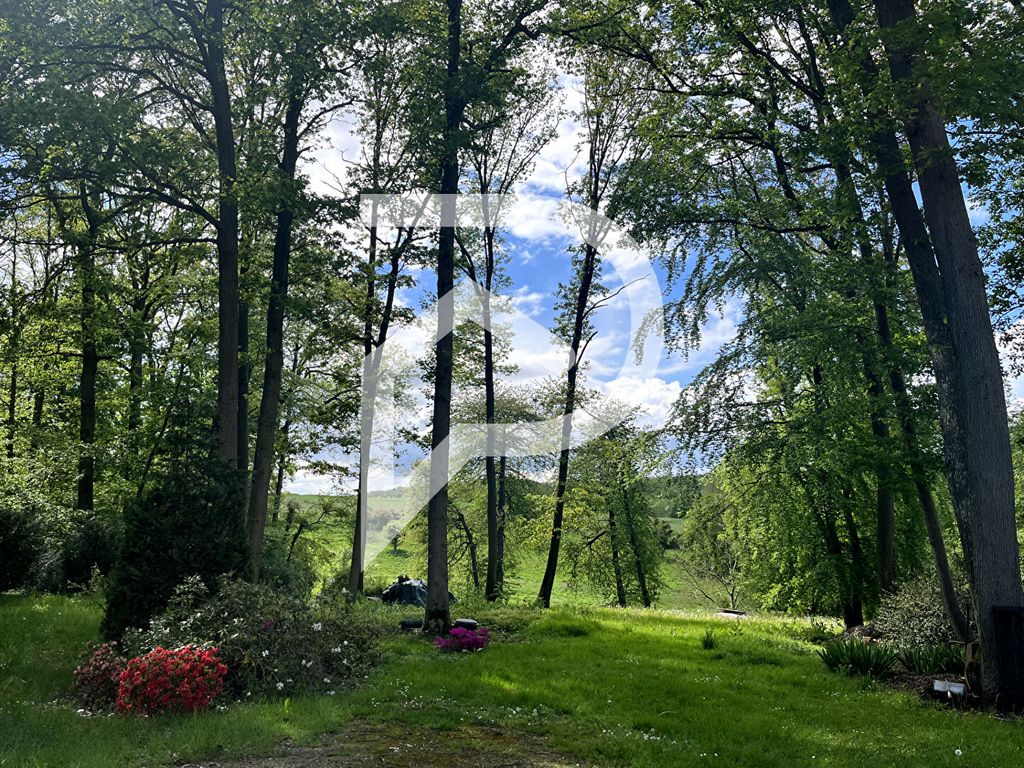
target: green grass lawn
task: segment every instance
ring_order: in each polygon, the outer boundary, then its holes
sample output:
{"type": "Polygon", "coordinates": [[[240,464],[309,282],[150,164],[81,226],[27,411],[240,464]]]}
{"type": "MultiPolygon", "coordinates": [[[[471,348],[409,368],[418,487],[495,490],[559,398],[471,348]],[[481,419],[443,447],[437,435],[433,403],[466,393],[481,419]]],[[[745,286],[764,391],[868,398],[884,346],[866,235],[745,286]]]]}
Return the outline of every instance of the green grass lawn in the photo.
{"type": "MultiPolygon", "coordinates": [[[[1013,766],[1024,753],[1024,723],[941,709],[886,687],[827,673],[802,635],[802,624],[780,620],[723,621],[679,613],[560,608],[546,613],[475,606],[496,629],[496,641],[482,654],[442,656],[427,643],[406,635],[387,639],[384,664],[357,689],[334,697],[236,704],[215,712],[189,716],[84,718],[64,696],[80,649],[96,637],[100,608],[93,600],[52,597],[33,598],[0,595],[0,766],[102,767],[160,765],[265,753],[286,739],[311,744],[321,733],[343,729],[354,720],[393,729],[406,723],[434,729],[438,740],[480,725],[545,737],[545,743],[590,765],[619,766],[1013,766]],[[703,650],[701,640],[709,627],[716,633],[716,648],[703,650]]],[[[401,614],[382,613],[390,624],[401,614]]]]}

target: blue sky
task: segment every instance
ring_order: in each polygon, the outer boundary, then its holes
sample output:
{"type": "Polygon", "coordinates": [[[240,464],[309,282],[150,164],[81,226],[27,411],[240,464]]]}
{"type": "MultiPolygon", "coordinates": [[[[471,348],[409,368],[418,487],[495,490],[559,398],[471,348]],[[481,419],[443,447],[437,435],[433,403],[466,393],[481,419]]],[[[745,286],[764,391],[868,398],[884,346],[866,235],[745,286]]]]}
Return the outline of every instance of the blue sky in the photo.
{"type": "MultiPolygon", "coordinates": [[[[567,350],[544,331],[554,326],[556,295],[560,284],[570,278],[570,258],[567,248],[580,240],[556,213],[567,184],[580,176],[581,127],[569,116],[558,123],[557,134],[538,155],[533,170],[515,192],[520,203],[511,212],[503,234],[510,256],[506,269],[512,286],[505,291],[515,309],[536,324],[528,323],[516,334],[510,358],[520,371],[510,378],[517,383],[536,381],[546,376],[560,375],[566,364],[567,350]]],[[[655,344],[658,355],[634,375],[620,371],[624,362],[631,361],[629,304],[625,294],[601,309],[594,320],[598,333],[588,352],[589,368],[587,384],[602,389],[608,396],[637,409],[646,425],[661,426],[684,385],[711,359],[720,344],[732,337],[738,319],[728,307],[723,316],[710,318],[703,347],[686,358],[670,356],[655,344]]],[[[329,125],[324,147],[311,157],[305,169],[317,191],[330,192],[345,176],[347,167],[360,155],[360,144],[344,117],[329,125]]],[[[300,468],[288,489],[304,493],[326,492],[336,487],[334,478],[316,476],[300,468]]],[[[419,307],[431,293],[436,279],[425,270],[418,275],[418,286],[400,297],[408,306],[419,307]]],[[[569,115],[580,101],[573,84],[567,83],[561,94],[569,115]]],[[[660,267],[652,265],[647,281],[664,287],[666,276],[660,267]]],[[[612,268],[602,282],[610,291],[622,286],[612,268]]]]}
{"type": "MultiPolygon", "coordinates": [[[[552,212],[564,198],[566,185],[580,177],[581,126],[570,116],[581,102],[576,86],[569,78],[560,78],[564,113],[554,138],[542,149],[530,174],[515,192],[522,203],[514,210],[503,233],[510,257],[506,270],[512,285],[506,292],[516,310],[546,330],[554,326],[556,294],[560,285],[570,277],[570,259],[567,248],[580,242],[552,212]]],[[[685,357],[662,352],[655,372],[641,377],[621,376],[621,364],[628,355],[630,316],[625,302],[618,301],[601,310],[595,321],[599,333],[588,354],[589,368],[587,384],[602,389],[606,395],[635,408],[648,426],[662,426],[680,392],[704,365],[712,360],[721,345],[731,339],[741,318],[738,302],[727,304],[720,315],[710,317],[702,332],[702,345],[685,357]]],[[[306,169],[315,189],[327,193],[333,189],[362,150],[349,122],[342,116],[328,127],[323,148],[311,157],[306,169]]],[[[510,378],[517,382],[535,381],[564,371],[567,350],[534,326],[517,335],[509,361],[519,366],[519,373],[510,378]]],[[[300,468],[290,486],[291,491],[308,493],[325,492],[337,487],[335,478],[316,476],[300,468]]],[[[418,287],[401,296],[408,306],[418,307],[432,296],[436,278],[426,270],[419,274],[418,287]]],[[[1024,378],[1007,381],[1012,400],[1018,405],[1024,394],[1024,378]]],[[[976,227],[989,219],[986,210],[971,205],[971,221],[976,227]]],[[[665,271],[654,263],[654,277],[663,288],[666,284],[665,271]]],[[[603,282],[610,290],[620,287],[611,273],[603,282]]]]}

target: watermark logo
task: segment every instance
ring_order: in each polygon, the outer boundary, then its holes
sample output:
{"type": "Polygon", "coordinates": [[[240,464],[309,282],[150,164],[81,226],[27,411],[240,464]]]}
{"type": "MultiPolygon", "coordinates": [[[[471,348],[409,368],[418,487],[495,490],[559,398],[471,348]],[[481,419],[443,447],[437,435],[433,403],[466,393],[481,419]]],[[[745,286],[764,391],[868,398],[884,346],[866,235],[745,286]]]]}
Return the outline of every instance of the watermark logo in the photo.
{"type": "MultiPolygon", "coordinates": [[[[403,504],[396,511],[393,498],[370,494],[362,499],[364,522],[376,514],[392,516],[392,524],[404,528],[425,504],[469,462],[488,456],[515,459],[557,454],[563,449],[576,448],[610,431],[634,414],[637,408],[607,397],[598,408],[578,408],[571,414],[521,422],[495,423],[453,420],[448,438],[416,464],[401,461],[397,446],[408,439],[410,404],[401,394],[409,392],[416,367],[410,349],[424,353],[467,321],[492,334],[496,347],[535,344],[542,339],[565,350],[546,373],[552,379],[564,378],[566,371],[575,361],[570,347],[504,297],[467,278],[416,316],[415,321],[397,328],[363,360],[362,431],[363,474],[371,471],[377,487],[402,488],[403,504]]],[[[663,293],[652,262],[629,235],[603,214],[567,200],[555,206],[512,195],[440,195],[426,194],[364,195],[360,201],[360,223],[381,240],[389,233],[438,230],[451,226],[462,232],[491,230],[501,232],[513,222],[530,222],[546,216],[544,232],[559,231],[578,246],[592,248],[602,265],[604,288],[588,299],[587,310],[590,315],[615,307],[616,315],[627,319],[615,370],[603,372],[599,388],[611,393],[656,376],[663,352],[663,293]]],[[[367,540],[363,524],[363,550],[367,564],[388,545],[386,536],[367,540]]],[[[565,248],[549,244],[540,259],[569,258],[565,248]]],[[[579,357],[584,361],[592,336],[584,337],[579,357]]]]}

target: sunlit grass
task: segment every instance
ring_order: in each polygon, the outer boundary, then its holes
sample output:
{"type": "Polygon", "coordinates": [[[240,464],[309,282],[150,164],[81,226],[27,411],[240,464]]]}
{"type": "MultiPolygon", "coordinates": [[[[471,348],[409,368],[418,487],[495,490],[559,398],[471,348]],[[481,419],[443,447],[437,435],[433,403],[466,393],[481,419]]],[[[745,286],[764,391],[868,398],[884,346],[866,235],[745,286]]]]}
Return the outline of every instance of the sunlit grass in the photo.
{"type": "MultiPolygon", "coordinates": [[[[122,717],[82,718],[64,695],[81,648],[96,637],[100,607],[87,599],[0,597],[0,766],[103,767],[167,764],[264,753],[286,739],[308,743],[357,719],[391,724],[412,723],[445,731],[480,724],[544,735],[553,747],[597,765],[634,766],[727,765],[752,766],[1015,766],[1024,752],[1024,724],[936,708],[882,686],[827,673],[804,638],[807,627],[800,622],[769,619],[726,622],[705,616],[626,610],[560,608],[549,612],[464,605],[496,629],[496,640],[484,654],[442,655],[421,639],[395,635],[386,640],[385,662],[359,689],[332,697],[240,704],[206,714],[145,719],[122,717]],[[709,628],[715,632],[715,648],[706,651],[701,641],[709,628]]],[[[394,623],[403,612],[377,608],[385,622],[394,623]]]]}

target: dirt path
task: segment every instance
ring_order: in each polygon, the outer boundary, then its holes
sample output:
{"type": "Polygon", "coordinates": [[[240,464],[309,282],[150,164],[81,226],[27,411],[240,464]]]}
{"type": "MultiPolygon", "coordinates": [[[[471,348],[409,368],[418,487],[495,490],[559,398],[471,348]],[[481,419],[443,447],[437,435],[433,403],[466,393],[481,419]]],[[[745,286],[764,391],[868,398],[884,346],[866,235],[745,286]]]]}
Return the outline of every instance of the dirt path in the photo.
{"type": "Polygon", "coordinates": [[[528,734],[489,727],[466,726],[450,731],[394,725],[356,722],[338,734],[327,737],[322,745],[311,747],[284,746],[278,753],[270,756],[231,761],[189,764],[180,768],[372,768],[549,768],[574,768],[584,764],[575,758],[552,750],[542,738],[528,734]]]}

